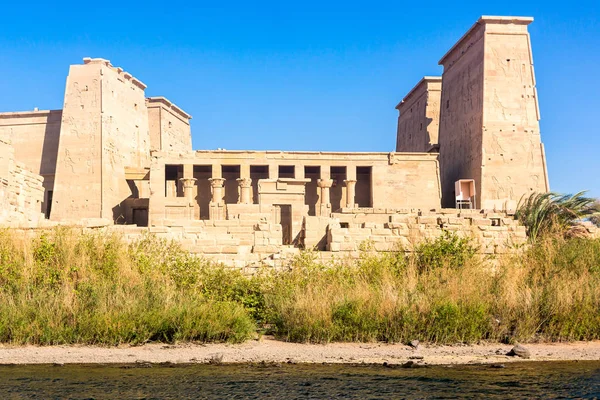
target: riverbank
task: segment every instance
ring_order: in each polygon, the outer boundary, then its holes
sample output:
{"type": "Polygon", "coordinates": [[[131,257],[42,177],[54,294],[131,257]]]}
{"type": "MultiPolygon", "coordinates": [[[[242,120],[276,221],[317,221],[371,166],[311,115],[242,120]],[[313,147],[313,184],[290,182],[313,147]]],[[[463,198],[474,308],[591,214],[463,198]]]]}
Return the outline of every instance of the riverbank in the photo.
{"type": "Polygon", "coordinates": [[[492,344],[453,346],[419,345],[417,349],[402,344],[364,343],[302,344],[279,341],[269,337],[264,337],[259,340],[253,340],[240,344],[180,344],[174,345],[158,344],[149,344],[138,346],[101,347],[89,346],[0,346],[0,364],[90,364],[165,363],[183,364],[194,363],[255,363],[364,364],[378,364],[401,365],[410,361],[422,365],[502,364],[510,362],[529,361],[567,361],[600,360],[600,341],[565,343],[526,344],[531,353],[531,359],[505,356],[513,346],[501,344],[492,344]]]}

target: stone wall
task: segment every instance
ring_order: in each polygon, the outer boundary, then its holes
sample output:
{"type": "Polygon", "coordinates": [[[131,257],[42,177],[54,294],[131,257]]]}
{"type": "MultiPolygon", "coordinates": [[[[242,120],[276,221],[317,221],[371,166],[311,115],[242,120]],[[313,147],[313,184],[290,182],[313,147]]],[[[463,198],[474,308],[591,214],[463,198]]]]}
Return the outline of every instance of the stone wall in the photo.
{"type": "Polygon", "coordinates": [[[520,245],[526,242],[526,229],[512,216],[502,213],[491,213],[475,210],[449,210],[432,211],[400,210],[395,213],[373,211],[372,213],[338,214],[333,215],[336,221],[330,224],[327,234],[328,250],[334,252],[354,252],[359,250],[361,246],[368,242],[377,251],[390,251],[399,250],[412,251],[415,246],[426,240],[431,240],[437,238],[445,231],[453,232],[462,237],[468,237],[474,239],[480,246],[480,252],[484,254],[501,254],[511,251],[514,245],[520,245]]]}
{"type": "Polygon", "coordinates": [[[146,104],[148,111],[148,115],[150,131],[151,149],[154,150],[182,152],[192,151],[192,147],[190,123],[191,116],[172,103],[164,97],[151,97],[146,99],[146,104]]]}
{"type": "Polygon", "coordinates": [[[5,227],[37,227],[44,218],[41,209],[44,197],[43,178],[39,175],[29,171],[23,163],[16,162],[14,158],[14,151],[11,145],[7,141],[0,140],[0,226],[5,227]]]}
{"type": "MultiPolygon", "coordinates": [[[[361,250],[390,251],[413,251],[415,245],[437,238],[445,231],[453,232],[462,237],[472,238],[480,247],[481,254],[503,254],[526,242],[525,227],[521,226],[511,215],[470,210],[440,210],[428,211],[392,209],[370,209],[352,213],[335,213],[330,217],[305,217],[303,221],[300,246],[309,250],[322,250],[316,256],[325,260],[337,256],[356,258],[361,250]]],[[[195,221],[191,224],[175,220],[165,220],[163,226],[146,228],[123,226],[111,226],[107,228],[124,233],[126,240],[137,240],[143,232],[150,232],[161,238],[177,241],[187,251],[230,266],[241,267],[256,267],[262,265],[281,266],[292,257],[300,254],[301,248],[282,244],[282,226],[274,222],[268,213],[254,218],[213,221],[195,221]]]]}
{"type": "MultiPolygon", "coordinates": [[[[460,179],[474,179],[477,193],[481,194],[482,137],[483,111],[484,51],[484,27],[476,24],[453,48],[442,60],[444,67],[441,98],[439,139],[440,149],[440,166],[442,186],[442,207],[455,207],[455,201],[454,182],[460,179]]],[[[481,208],[478,203],[475,208],[481,208]]]]}
{"type": "Polygon", "coordinates": [[[396,107],[399,113],[397,129],[397,133],[396,152],[429,152],[438,148],[439,119],[442,78],[426,76],[412,89],[396,107]]]}
{"type": "Polygon", "coordinates": [[[444,207],[453,207],[455,199],[454,184],[458,179],[474,179],[477,191],[477,208],[494,209],[505,209],[513,207],[520,198],[533,192],[545,192],[549,190],[543,145],[540,138],[538,105],[530,42],[527,26],[533,18],[501,17],[482,17],[439,62],[443,67],[439,141],[440,145],[440,163],[442,187],[442,203],[444,207]]]}
{"type": "Polygon", "coordinates": [[[47,207],[48,193],[53,190],[62,114],[62,110],[46,110],[42,111],[32,111],[0,113],[0,138],[12,144],[15,159],[24,164],[29,170],[44,177],[44,186],[46,193],[42,206],[42,212],[46,213],[47,207]]]}
{"type": "Polygon", "coordinates": [[[102,152],[101,129],[102,122],[101,105],[101,73],[102,67],[99,63],[92,65],[71,65],[66,84],[56,171],[52,209],[50,218],[57,221],[66,220],[77,220],[83,218],[100,218],[102,206],[102,152]]]}
{"type": "Polygon", "coordinates": [[[528,195],[534,192],[547,192],[549,188],[544,149],[541,139],[539,122],[540,118],[530,39],[527,26],[531,20],[509,21],[502,19],[492,19],[486,23],[484,75],[483,135],[482,180],[482,208],[501,208],[503,203],[507,201],[517,202],[523,195],[528,195]]]}
{"type": "Polygon", "coordinates": [[[261,217],[260,221],[255,220],[241,219],[213,221],[196,221],[191,225],[175,221],[165,221],[165,226],[145,228],[129,226],[108,225],[100,229],[106,229],[123,234],[126,241],[139,240],[146,231],[160,238],[177,241],[186,251],[229,266],[242,268],[249,267],[257,267],[263,265],[279,265],[282,261],[298,254],[301,249],[282,245],[282,226],[261,217]]]}

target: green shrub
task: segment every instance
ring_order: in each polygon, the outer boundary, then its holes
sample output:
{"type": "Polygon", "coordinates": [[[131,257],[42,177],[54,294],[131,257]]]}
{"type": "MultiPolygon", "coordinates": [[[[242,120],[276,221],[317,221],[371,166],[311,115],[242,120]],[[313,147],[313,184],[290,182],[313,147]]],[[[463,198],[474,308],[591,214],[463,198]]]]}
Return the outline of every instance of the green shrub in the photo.
{"type": "Polygon", "coordinates": [[[461,238],[455,233],[445,231],[433,241],[427,240],[416,247],[415,252],[417,256],[417,263],[420,270],[435,269],[445,266],[452,268],[458,268],[472,260],[478,249],[469,238],[461,238]]]}

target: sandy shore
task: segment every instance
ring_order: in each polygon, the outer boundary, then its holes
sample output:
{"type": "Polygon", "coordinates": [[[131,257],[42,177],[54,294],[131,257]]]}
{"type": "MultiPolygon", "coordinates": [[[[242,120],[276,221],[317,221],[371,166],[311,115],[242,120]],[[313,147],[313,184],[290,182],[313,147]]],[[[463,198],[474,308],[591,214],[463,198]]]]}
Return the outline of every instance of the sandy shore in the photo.
{"type": "MultiPolygon", "coordinates": [[[[410,361],[427,365],[499,363],[526,361],[518,357],[511,357],[504,355],[511,349],[511,345],[493,344],[462,346],[432,346],[420,344],[416,350],[403,344],[364,343],[336,343],[323,345],[288,343],[279,341],[267,337],[262,339],[234,345],[226,344],[183,344],[179,345],[149,344],[135,347],[53,346],[42,347],[32,346],[0,346],[0,364],[93,363],[207,363],[211,362],[234,363],[272,362],[279,363],[339,363],[402,364],[410,361]]],[[[526,344],[531,353],[531,361],[600,360],[600,341],[561,344],[526,344]]]]}

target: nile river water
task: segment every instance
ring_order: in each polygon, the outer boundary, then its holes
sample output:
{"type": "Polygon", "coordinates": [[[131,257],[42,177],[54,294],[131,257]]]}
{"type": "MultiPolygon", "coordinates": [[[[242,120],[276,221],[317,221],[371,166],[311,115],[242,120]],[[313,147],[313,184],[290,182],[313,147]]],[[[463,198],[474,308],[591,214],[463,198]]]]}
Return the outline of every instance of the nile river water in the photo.
{"type": "Polygon", "coordinates": [[[41,399],[173,399],[177,398],[224,399],[387,399],[401,398],[410,399],[475,398],[497,399],[518,398],[600,398],[600,361],[594,362],[535,362],[508,364],[503,368],[478,365],[448,367],[440,366],[424,368],[392,368],[379,366],[317,365],[84,365],[53,366],[49,365],[17,365],[0,366],[0,399],[36,398],[41,399]]]}

